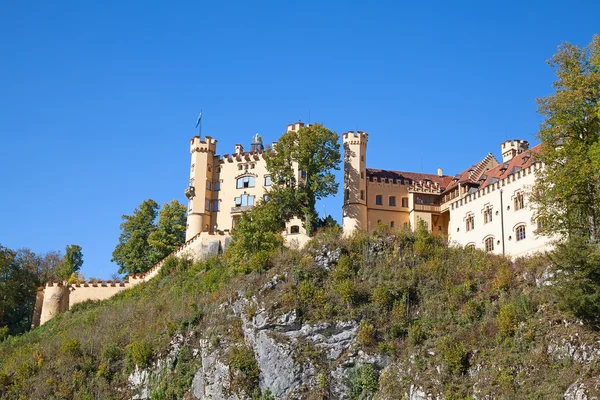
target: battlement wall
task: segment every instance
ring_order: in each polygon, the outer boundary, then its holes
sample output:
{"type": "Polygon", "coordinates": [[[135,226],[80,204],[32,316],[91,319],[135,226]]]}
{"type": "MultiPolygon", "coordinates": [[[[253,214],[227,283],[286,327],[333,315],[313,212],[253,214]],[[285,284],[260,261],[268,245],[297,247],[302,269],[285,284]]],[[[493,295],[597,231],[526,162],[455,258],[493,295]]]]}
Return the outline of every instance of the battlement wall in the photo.
{"type": "MultiPolygon", "coordinates": [[[[82,281],[71,283],[64,281],[51,281],[38,289],[32,322],[32,329],[40,326],[58,314],[68,310],[76,304],[89,300],[98,301],[107,299],[122,291],[148,281],[157,275],[164,264],[166,257],[144,273],[129,275],[127,282],[115,281],[82,281]]],[[[197,259],[202,257],[201,252],[206,250],[206,244],[202,246],[203,242],[212,239],[207,236],[221,236],[224,244],[225,240],[224,235],[209,235],[202,233],[193,237],[169,255],[180,257],[185,254],[197,259]]]]}

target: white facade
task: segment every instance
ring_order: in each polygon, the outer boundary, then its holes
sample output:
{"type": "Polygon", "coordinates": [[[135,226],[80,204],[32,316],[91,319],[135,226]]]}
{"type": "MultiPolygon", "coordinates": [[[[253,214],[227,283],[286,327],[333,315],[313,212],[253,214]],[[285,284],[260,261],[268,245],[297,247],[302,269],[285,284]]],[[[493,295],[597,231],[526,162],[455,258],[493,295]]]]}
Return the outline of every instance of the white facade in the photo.
{"type": "Polygon", "coordinates": [[[504,254],[512,256],[524,256],[548,250],[550,245],[550,239],[536,234],[537,221],[533,220],[533,211],[530,204],[528,194],[535,180],[535,172],[543,166],[538,161],[521,170],[473,192],[451,203],[450,210],[449,241],[459,245],[468,246],[490,251],[497,254],[504,254]]]}

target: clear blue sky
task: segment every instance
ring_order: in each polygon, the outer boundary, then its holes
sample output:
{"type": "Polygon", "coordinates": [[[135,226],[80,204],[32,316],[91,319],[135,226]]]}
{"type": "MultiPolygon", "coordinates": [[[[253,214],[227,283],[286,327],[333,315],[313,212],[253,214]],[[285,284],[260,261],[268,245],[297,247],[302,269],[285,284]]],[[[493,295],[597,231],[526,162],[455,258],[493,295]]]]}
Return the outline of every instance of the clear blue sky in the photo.
{"type": "MultiPolygon", "coordinates": [[[[188,179],[189,158],[188,139],[195,134],[194,125],[200,107],[204,110],[203,132],[218,139],[218,153],[231,153],[236,142],[247,144],[257,131],[269,142],[277,139],[288,123],[309,117],[340,133],[357,128],[370,133],[367,165],[373,167],[434,173],[441,166],[446,174],[454,174],[483,158],[490,151],[499,156],[499,143],[507,137],[533,140],[541,119],[536,113],[535,98],[550,93],[554,75],[545,62],[563,41],[586,45],[600,29],[600,1],[507,1],[503,2],[447,1],[412,2],[324,1],[172,1],[2,1],[0,9],[0,244],[12,248],[28,247],[37,252],[62,249],[71,243],[82,245],[85,261],[82,273],[107,279],[117,268],[109,259],[118,239],[121,214],[128,214],[145,199],[186,201],[183,192],[188,179]]],[[[326,200],[327,212],[341,220],[341,198],[326,200]]]]}

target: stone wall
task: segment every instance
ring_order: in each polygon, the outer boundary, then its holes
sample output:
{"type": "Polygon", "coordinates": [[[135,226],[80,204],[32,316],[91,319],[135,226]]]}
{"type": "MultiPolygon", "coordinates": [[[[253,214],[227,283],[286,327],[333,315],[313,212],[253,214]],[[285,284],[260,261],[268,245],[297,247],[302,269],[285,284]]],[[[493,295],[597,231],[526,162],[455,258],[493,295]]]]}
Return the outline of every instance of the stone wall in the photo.
{"type": "MultiPolygon", "coordinates": [[[[38,289],[32,322],[32,329],[40,326],[58,314],[68,310],[76,304],[89,300],[105,300],[124,290],[131,288],[143,282],[147,282],[158,274],[166,259],[159,262],[146,272],[142,274],[130,274],[127,282],[107,281],[87,282],[83,281],[72,283],[55,281],[46,283],[46,285],[38,289]]],[[[230,239],[229,235],[221,234],[211,234],[204,232],[190,239],[171,254],[177,257],[187,256],[197,260],[216,255],[225,249],[230,239]]]]}

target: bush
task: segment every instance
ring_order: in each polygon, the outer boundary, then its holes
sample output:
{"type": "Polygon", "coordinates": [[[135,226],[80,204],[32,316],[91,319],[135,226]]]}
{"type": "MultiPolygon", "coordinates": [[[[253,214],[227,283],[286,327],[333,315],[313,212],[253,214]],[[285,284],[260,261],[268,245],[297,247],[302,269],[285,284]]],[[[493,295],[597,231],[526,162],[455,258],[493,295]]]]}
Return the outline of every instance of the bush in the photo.
{"type": "Polygon", "coordinates": [[[148,341],[143,340],[132,342],[126,349],[126,364],[129,368],[127,369],[132,370],[136,365],[140,368],[144,368],[149,367],[152,356],[152,348],[148,341]]]}
{"type": "Polygon", "coordinates": [[[258,388],[259,378],[260,371],[253,350],[249,347],[245,345],[240,346],[235,346],[231,348],[228,358],[228,365],[233,368],[236,372],[233,378],[232,385],[234,391],[240,394],[243,392],[247,395],[253,394],[258,388]]]}
{"type": "Polygon", "coordinates": [[[392,297],[390,292],[388,288],[384,286],[377,286],[373,291],[371,298],[371,302],[377,306],[381,311],[388,311],[391,305],[392,301],[392,297]]]}
{"type": "Polygon", "coordinates": [[[335,286],[335,290],[344,302],[348,305],[352,305],[356,296],[356,289],[354,283],[349,279],[345,279],[339,283],[335,286]]]}
{"type": "Polygon", "coordinates": [[[517,320],[517,311],[516,307],[514,303],[509,303],[502,306],[498,314],[497,319],[498,326],[499,332],[502,336],[511,336],[514,332],[516,328],[517,320]]]}
{"type": "Polygon", "coordinates": [[[347,381],[350,399],[355,400],[369,399],[372,398],[373,394],[377,392],[378,388],[378,375],[375,369],[370,365],[367,364],[362,366],[353,368],[348,372],[347,381]]]}
{"type": "Polygon", "coordinates": [[[4,327],[0,327],[0,342],[4,341],[9,335],[9,328],[6,326],[2,326],[4,327]]]}
{"type": "Polygon", "coordinates": [[[437,348],[445,364],[448,366],[449,370],[452,374],[459,375],[463,374],[467,371],[468,365],[468,354],[462,342],[456,340],[449,337],[445,337],[438,342],[437,348]]]}
{"type": "Polygon", "coordinates": [[[358,330],[357,339],[360,344],[364,346],[369,346],[375,343],[375,331],[373,325],[370,324],[364,321],[362,321],[360,325],[358,330]]]}

